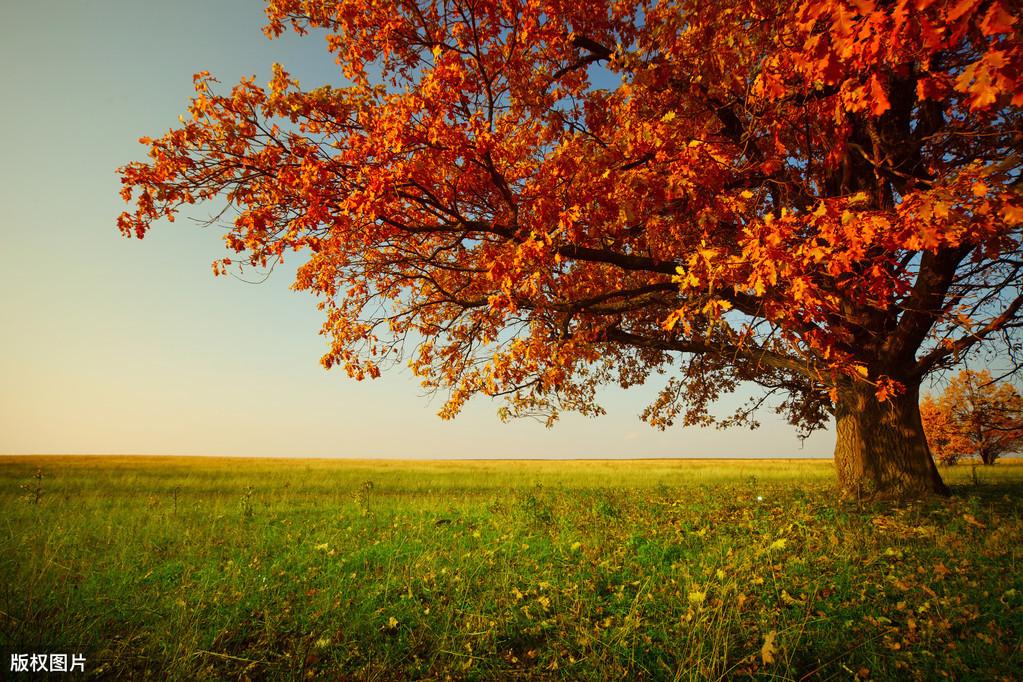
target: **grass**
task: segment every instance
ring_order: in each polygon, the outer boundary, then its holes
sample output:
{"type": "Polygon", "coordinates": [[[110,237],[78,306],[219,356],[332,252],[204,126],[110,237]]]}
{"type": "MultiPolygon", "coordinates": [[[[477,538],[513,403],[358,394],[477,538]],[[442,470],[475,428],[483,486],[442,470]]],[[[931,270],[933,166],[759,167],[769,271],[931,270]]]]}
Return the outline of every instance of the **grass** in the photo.
{"type": "Polygon", "coordinates": [[[942,472],[957,494],[952,499],[898,506],[837,502],[830,461],[807,461],[425,462],[113,457],[7,457],[0,460],[0,649],[11,653],[86,653],[88,676],[115,679],[720,679],[1014,679],[1023,667],[1023,462],[1007,461],[974,471],[963,465],[942,472]]]}

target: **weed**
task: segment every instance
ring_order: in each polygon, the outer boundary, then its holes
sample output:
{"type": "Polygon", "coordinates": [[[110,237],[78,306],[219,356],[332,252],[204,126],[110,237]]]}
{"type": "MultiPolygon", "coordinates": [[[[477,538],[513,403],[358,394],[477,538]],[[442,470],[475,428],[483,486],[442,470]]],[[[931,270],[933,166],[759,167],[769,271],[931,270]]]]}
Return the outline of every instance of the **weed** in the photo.
{"type": "Polygon", "coordinates": [[[535,483],[533,489],[523,494],[520,499],[519,506],[524,516],[533,522],[536,526],[546,527],[553,523],[554,519],[552,508],[543,493],[543,487],[541,483],[535,483]]]}
{"type": "MultiPolygon", "coordinates": [[[[622,516],[619,508],[611,498],[610,495],[605,493],[598,496],[597,500],[593,506],[593,510],[596,515],[610,519],[618,519],[622,516]]],[[[658,489],[658,496],[661,496],[661,491],[658,489]]]]}
{"type": "Polygon", "coordinates": [[[253,503],[254,487],[248,484],[245,488],[241,501],[241,509],[243,517],[247,519],[252,519],[254,515],[254,505],[253,503]]]}
{"type": "Polygon", "coordinates": [[[43,471],[38,467],[32,477],[33,483],[22,483],[19,487],[25,494],[26,499],[33,505],[38,506],[41,501],[43,493],[42,481],[44,477],[43,471]]]}

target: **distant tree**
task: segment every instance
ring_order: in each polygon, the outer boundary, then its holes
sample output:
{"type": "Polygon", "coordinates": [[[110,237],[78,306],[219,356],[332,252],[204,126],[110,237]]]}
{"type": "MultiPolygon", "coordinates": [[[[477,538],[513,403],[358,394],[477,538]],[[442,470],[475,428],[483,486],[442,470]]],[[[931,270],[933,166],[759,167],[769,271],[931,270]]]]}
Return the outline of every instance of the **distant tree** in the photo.
{"type": "Polygon", "coordinates": [[[362,379],[404,358],[428,389],[448,391],[442,415],[452,418],[473,394],[505,397],[509,415],[599,414],[598,387],[664,381],[643,417],[653,425],[753,423],[759,397],[732,415],[712,416],[710,404],[741,385],[758,384],[802,433],[835,423],[838,484],[845,496],[911,496],[947,492],[927,447],[919,412],[919,386],[928,373],[951,366],[984,345],[1008,341],[1023,322],[1023,218],[1021,134],[1023,127],[1023,8],[1006,0],[809,0],[680,0],[676,2],[581,0],[270,0],[267,34],[322,32],[347,82],[305,90],[279,65],[265,88],[248,78],[222,93],[209,73],[196,74],[196,95],[179,128],[145,141],[151,158],[122,167],[123,197],[136,205],[118,219],[123,234],[142,237],[154,222],[202,200],[225,199],[226,247],[239,255],[217,261],[215,270],[272,263],[289,253],[306,252],[294,286],[321,296],[329,348],[321,361],[362,379]]]}
{"type": "Polygon", "coordinates": [[[1023,451],[1023,398],[1014,386],[1008,383],[993,381],[990,372],[964,370],[954,378],[947,389],[937,398],[926,394],[921,404],[921,416],[929,444],[935,457],[943,463],[953,464],[963,457],[974,456],[986,465],[993,464],[998,457],[1004,454],[1023,451]]]}
{"type": "Polygon", "coordinates": [[[969,445],[964,437],[959,434],[952,422],[950,411],[945,409],[943,405],[931,395],[927,393],[922,400],[920,406],[921,418],[931,452],[937,462],[947,465],[955,464],[965,454],[969,451],[969,445]]]}

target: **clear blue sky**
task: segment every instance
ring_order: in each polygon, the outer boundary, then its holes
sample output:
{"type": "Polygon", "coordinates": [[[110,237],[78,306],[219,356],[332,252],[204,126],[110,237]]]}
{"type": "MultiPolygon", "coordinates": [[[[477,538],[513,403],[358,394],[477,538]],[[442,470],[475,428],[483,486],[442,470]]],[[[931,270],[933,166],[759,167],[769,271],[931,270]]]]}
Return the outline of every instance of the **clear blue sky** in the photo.
{"type": "Polygon", "coordinates": [[[792,429],[767,411],[760,431],[680,429],[658,432],[637,419],[654,390],[606,391],[607,416],[594,420],[568,415],[551,431],[531,421],[503,424],[496,418],[497,403],[480,397],[453,423],[435,417],[440,402],[425,399],[409,373],[392,373],[375,382],[355,383],[339,372],[325,372],[317,362],[324,348],[313,298],[288,290],[296,259],[261,286],[211,276],[210,263],[223,249],[217,232],[181,221],[159,224],[143,242],[121,238],[114,225],[122,206],[115,168],[146,153],[136,138],[164,133],[186,109],[194,72],[207,68],[227,86],[250,74],[265,84],[272,62],[281,62],[308,87],[341,79],[320,37],[264,39],[262,5],[255,0],[144,2],[131,0],[7,2],[1,30],[0,187],[2,194],[0,294],[0,453],[117,453],[381,457],[826,456],[833,452],[833,432],[819,434],[801,446],[792,429]]]}

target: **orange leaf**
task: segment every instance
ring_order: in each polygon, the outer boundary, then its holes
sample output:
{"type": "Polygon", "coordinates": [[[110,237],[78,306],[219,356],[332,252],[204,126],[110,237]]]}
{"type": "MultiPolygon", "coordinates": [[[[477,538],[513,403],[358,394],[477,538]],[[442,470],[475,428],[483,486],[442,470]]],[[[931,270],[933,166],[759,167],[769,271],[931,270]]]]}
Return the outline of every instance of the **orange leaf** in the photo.
{"type": "Polygon", "coordinates": [[[1001,214],[1006,222],[1011,225],[1017,225],[1023,223],[1023,207],[1009,204],[1002,205],[1001,214]]]}
{"type": "Polygon", "coordinates": [[[999,34],[1008,34],[1013,32],[1012,26],[1016,23],[1016,19],[1007,13],[999,2],[995,2],[990,6],[981,23],[982,32],[987,36],[993,36],[999,34]]]}
{"type": "Polygon", "coordinates": [[[967,523],[974,526],[978,528],[986,528],[986,524],[981,522],[972,515],[967,513],[963,513],[963,518],[967,523]]]}
{"type": "Polygon", "coordinates": [[[876,116],[880,116],[886,111],[890,109],[890,104],[884,89],[876,75],[871,75],[870,84],[870,93],[873,101],[871,104],[871,112],[876,116]]]}
{"type": "Polygon", "coordinates": [[[852,0],[852,1],[860,15],[865,16],[875,11],[876,8],[873,0],[852,0]]]}
{"type": "Polygon", "coordinates": [[[949,13],[947,17],[948,22],[954,22],[956,21],[968,13],[975,10],[980,1],[981,0],[960,0],[960,2],[955,5],[949,13]]]}
{"type": "Polygon", "coordinates": [[[926,47],[931,50],[939,49],[942,46],[944,27],[940,26],[935,26],[924,17],[920,16],[919,22],[921,37],[926,47]]]}

